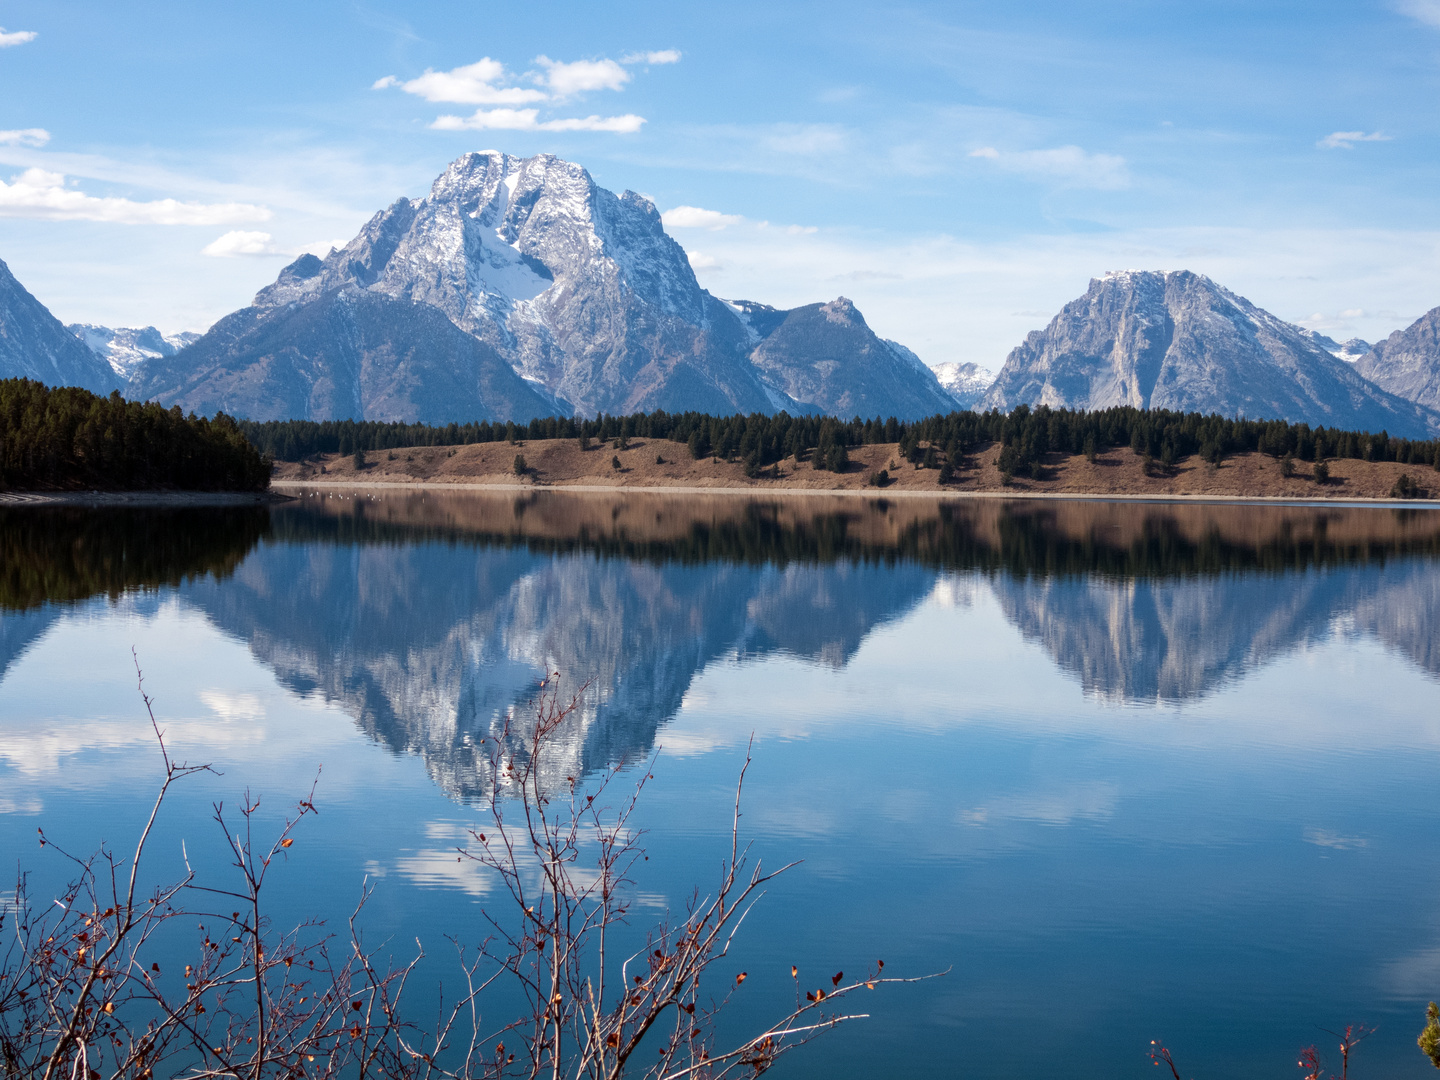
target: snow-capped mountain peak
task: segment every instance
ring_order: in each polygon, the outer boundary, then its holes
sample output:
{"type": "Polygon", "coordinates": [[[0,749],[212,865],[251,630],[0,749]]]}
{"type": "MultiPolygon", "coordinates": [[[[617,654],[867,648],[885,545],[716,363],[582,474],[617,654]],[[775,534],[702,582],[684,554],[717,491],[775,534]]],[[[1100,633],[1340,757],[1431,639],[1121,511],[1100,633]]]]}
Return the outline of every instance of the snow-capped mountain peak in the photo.
{"type": "Polygon", "coordinates": [[[92,324],[77,323],[65,327],[96,355],[107,362],[113,371],[123,380],[128,380],[145,361],[158,357],[174,355],[180,349],[200,338],[201,334],[190,332],[165,334],[152,326],[137,328],[129,327],[113,328],[92,324]]]}

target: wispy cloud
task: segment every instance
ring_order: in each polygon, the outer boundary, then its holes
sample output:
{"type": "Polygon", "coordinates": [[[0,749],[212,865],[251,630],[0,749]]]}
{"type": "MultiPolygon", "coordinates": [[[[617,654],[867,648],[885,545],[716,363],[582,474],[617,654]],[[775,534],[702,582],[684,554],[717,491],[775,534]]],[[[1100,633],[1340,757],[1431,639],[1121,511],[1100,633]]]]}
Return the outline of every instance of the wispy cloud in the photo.
{"type": "Polygon", "coordinates": [[[621,63],[628,64],[635,64],[642,63],[654,65],[674,64],[679,62],[682,57],[680,50],[670,49],[666,50],[643,52],[634,52],[626,54],[621,57],[621,63]]]}
{"type": "Polygon", "coordinates": [[[1315,145],[1320,148],[1331,149],[1353,149],[1356,142],[1376,142],[1391,141],[1392,137],[1379,132],[1366,133],[1362,131],[1336,131],[1320,139],[1315,145]]]}
{"type": "Polygon", "coordinates": [[[65,175],[31,167],[7,183],[0,181],[0,216],[56,220],[84,220],[126,224],[179,225],[216,225],[268,220],[272,213],[264,207],[241,203],[206,204],[173,200],[137,201],[119,197],[96,197],[66,186],[65,175]]]}
{"type": "Polygon", "coordinates": [[[590,131],[620,133],[632,133],[638,131],[645,122],[645,118],[634,114],[604,117],[596,115],[580,118],[562,118],[540,121],[536,109],[517,109],[498,108],[489,110],[481,109],[468,117],[441,115],[430,125],[432,129],[448,131],[475,130],[558,131],[590,131]]]}
{"type": "Polygon", "coordinates": [[[48,143],[51,137],[49,132],[44,129],[36,128],[10,130],[0,130],[0,145],[40,147],[48,143]]]}
{"type": "Polygon", "coordinates": [[[0,26],[0,48],[12,47],[31,42],[37,38],[38,34],[32,31],[19,31],[7,32],[0,26]]]}
{"type": "Polygon", "coordinates": [[[1396,10],[1426,25],[1440,28],[1440,0],[1399,0],[1395,5],[1396,10]]]}
{"type": "Polygon", "coordinates": [[[1050,149],[1015,151],[1002,151],[988,145],[969,152],[969,157],[992,161],[1004,171],[1035,177],[1055,179],[1069,185],[1104,190],[1112,190],[1128,187],[1130,180],[1125,158],[1114,155],[1088,152],[1078,146],[1071,145],[1050,149]]]}
{"type": "Polygon", "coordinates": [[[542,55],[535,60],[544,70],[543,80],[556,97],[563,98],[583,93],[602,90],[620,91],[631,78],[631,74],[615,61],[607,59],[592,61],[559,62],[542,55]]]}
{"type": "Polygon", "coordinates": [[[662,221],[665,226],[672,228],[706,229],[714,231],[738,224],[744,220],[741,216],[728,214],[692,206],[681,205],[666,211],[662,214],[662,221]]]}

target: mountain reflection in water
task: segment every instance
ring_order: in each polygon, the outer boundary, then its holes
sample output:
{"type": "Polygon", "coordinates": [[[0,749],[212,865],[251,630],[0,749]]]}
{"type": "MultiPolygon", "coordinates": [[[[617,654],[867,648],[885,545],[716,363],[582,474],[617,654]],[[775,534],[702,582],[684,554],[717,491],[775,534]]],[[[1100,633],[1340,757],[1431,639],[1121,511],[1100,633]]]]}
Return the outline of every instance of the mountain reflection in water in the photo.
{"type": "Polygon", "coordinates": [[[438,785],[461,799],[480,795],[479,743],[510,726],[522,733],[538,680],[555,669],[583,693],[556,776],[644,756],[700,671],[717,659],[789,655],[841,668],[874,629],[915,609],[942,581],[967,574],[984,583],[1008,619],[1093,695],[1116,702],[1193,700],[1341,627],[1369,634],[1431,675],[1440,674],[1440,513],[1369,508],[784,497],[447,493],[315,493],[274,511],[99,514],[11,512],[0,513],[0,673],[55,618],[56,604],[164,585],[248,647],[292,691],[337,701],[371,736],[397,751],[420,754],[438,785]]]}

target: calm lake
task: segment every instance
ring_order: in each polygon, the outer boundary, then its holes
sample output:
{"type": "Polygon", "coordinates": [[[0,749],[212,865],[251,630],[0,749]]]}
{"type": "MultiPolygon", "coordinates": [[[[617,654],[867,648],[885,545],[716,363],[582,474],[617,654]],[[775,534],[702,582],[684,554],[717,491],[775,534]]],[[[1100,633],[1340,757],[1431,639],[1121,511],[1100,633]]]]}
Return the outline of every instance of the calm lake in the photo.
{"type": "Polygon", "coordinates": [[[136,686],[132,646],[176,754],[218,769],[178,788],[154,843],[157,877],[176,867],[182,840],[201,871],[223,876],[211,806],[252,791],[276,814],[308,793],[319,769],[317,805],[275,887],[275,922],[347,915],[367,877],[377,890],[363,917],[373,940],[404,956],[424,942],[435,979],[447,974],[447,935],[478,941],[495,882],[454,855],[485,794],[478,746],[551,670],[585,697],[564,744],[577,774],[658,758],[639,810],[649,860],[636,877],[641,925],[714,883],[746,743],[756,738],[741,828],[765,863],[805,860],[777,882],[745,925],[727,969],[751,974],[728,1019],[740,1032],[785,1009],[792,962],[820,982],[884,958],[888,975],[949,971],[937,981],[869,993],[856,1003],[872,1014],[784,1060],[781,1077],[1154,1077],[1149,1040],[1163,1037],[1188,1078],[1297,1076],[1297,1051],[1352,1022],[1378,1027],[1352,1063],[1359,1078],[1434,1075],[1415,1045],[1427,1001],[1440,996],[1440,510],[1041,502],[317,491],[271,510],[0,509],[0,865],[47,883],[63,869],[36,842],[36,827],[73,850],[130,842],[152,800],[160,766],[136,686]]]}

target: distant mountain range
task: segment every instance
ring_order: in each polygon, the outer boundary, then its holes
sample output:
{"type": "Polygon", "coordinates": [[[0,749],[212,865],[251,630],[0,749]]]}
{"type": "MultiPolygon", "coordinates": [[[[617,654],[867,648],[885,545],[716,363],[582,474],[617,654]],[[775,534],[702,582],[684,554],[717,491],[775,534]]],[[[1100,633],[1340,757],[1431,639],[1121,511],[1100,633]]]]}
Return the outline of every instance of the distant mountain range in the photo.
{"type": "Polygon", "coordinates": [[[107,363],[123,382],[128,382],[145,361],[173,355],[180,349],[192,344],[202,336],[198,333],[188,332],[166,335],[153,326],[141,328],[111,328],[90,324],[69,324],[66,329],[81,340],[88,348],[107,363]]]}
{"type": "Polygon", "coordinates": [[[373,419],[439,422],[646,411],[776,412],[917,418],[962,408],[1009,410],[1020,404],[1096,408],[1124,404],[1279,419],[1413,436],[1440,435],[1440,307],[1375,346],[1355,338],[1343,343],[1279,319],[1203,276],[1186,271],[1108,273],[1010,353],[997,377],[974,363],[927,366],[908,347],[877,336],[847,298],[782,310],[755,301],[719,299],[700,287],[681,246],[666,234],[653,202],[629,190],[618,195],[596,185],[584,168],[550,155],[518,158],[492,151],[465,155],[451,164],[422,199],[403,198],[376,214],[344,249],[298,258],[253,300],[200,336],[78,324],[64,329],[0,264],[0,377],[18,375],[150,399],[207,414],[219,410],[254,419],[373,419]]]}

